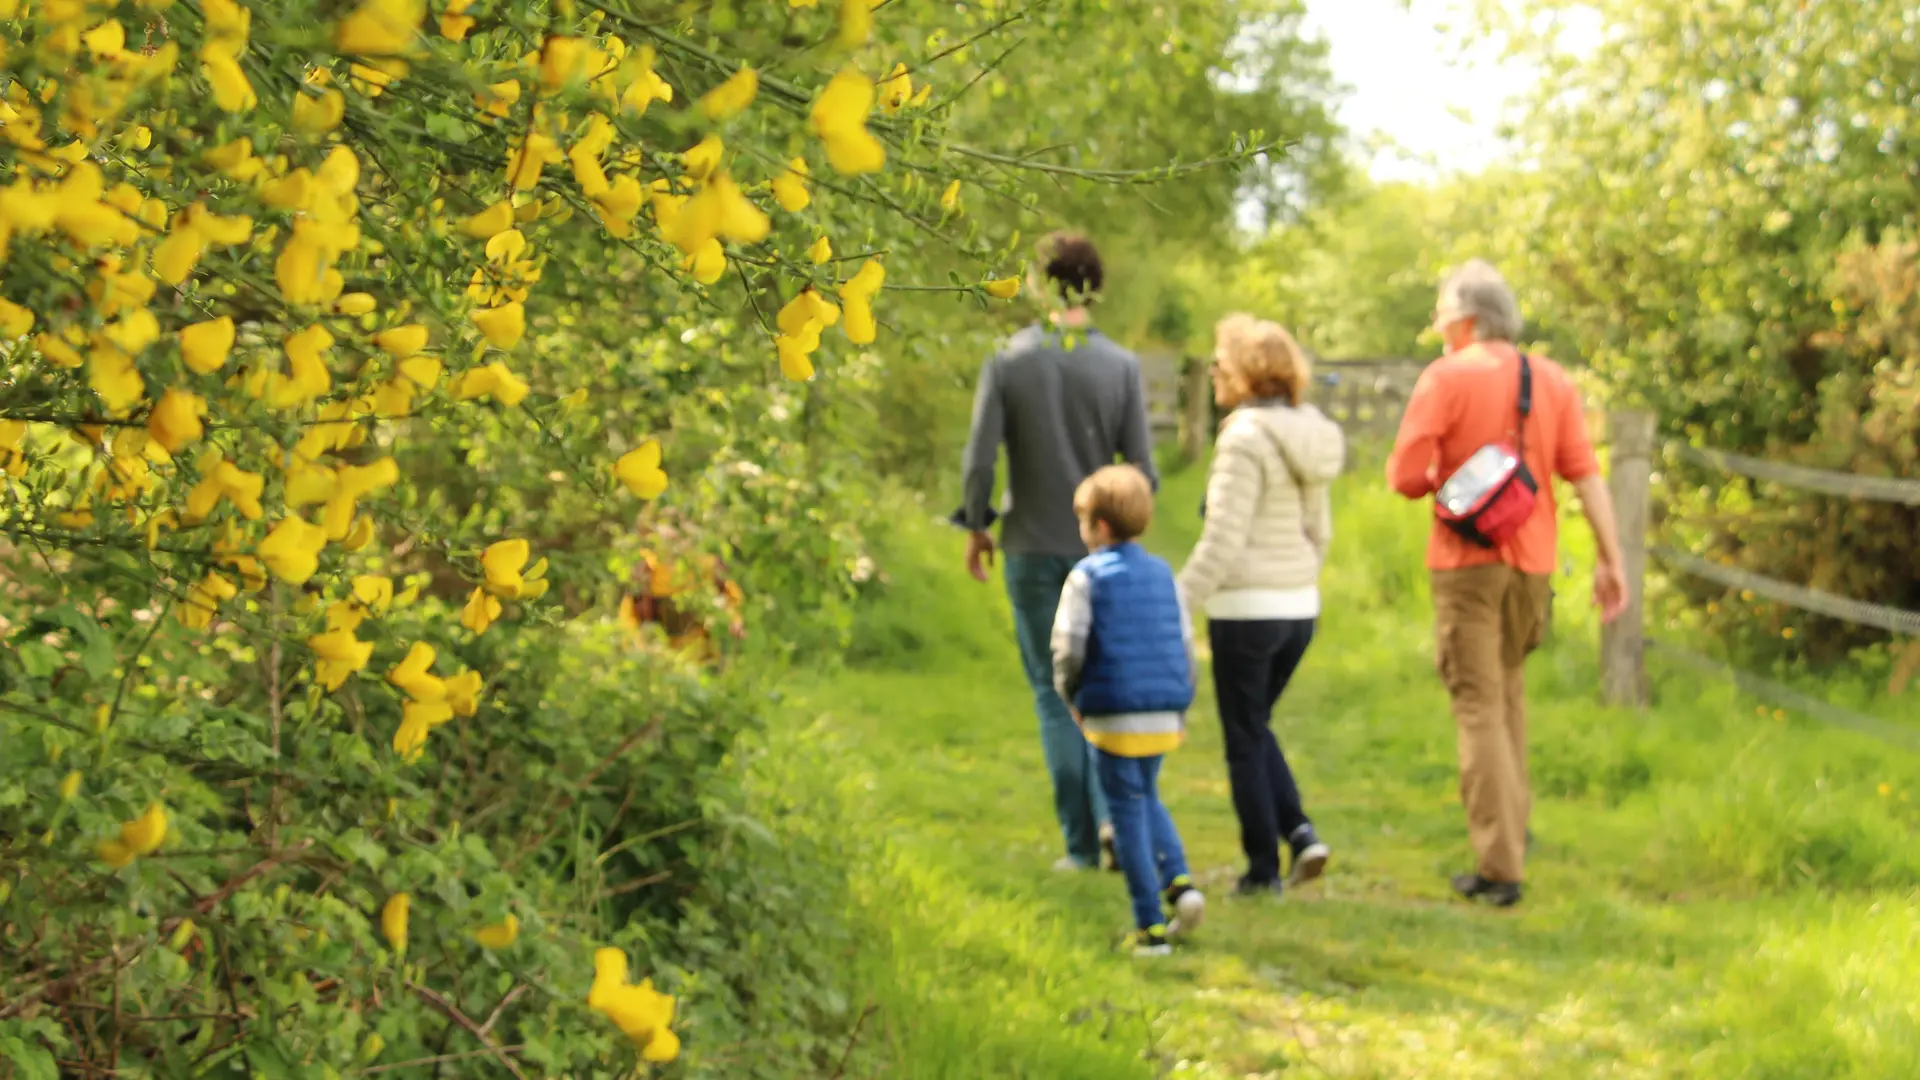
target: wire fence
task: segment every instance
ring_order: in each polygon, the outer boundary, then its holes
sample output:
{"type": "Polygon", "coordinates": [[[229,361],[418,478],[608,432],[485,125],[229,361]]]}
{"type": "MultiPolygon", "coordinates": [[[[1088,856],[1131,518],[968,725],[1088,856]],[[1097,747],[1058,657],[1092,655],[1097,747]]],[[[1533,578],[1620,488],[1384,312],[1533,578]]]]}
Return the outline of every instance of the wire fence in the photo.
{"type": "MultiPolygon", "coordinates": [[[[1654,546],[1648,553],[1674,572],[1752,594],[1808,612],[1901,635],[1920,636],[1920,613],[1839,595],[1748,571],[1668,548],[1654,546]]],[[[1759,480],[1830,496],[1920,506],[1920,480],[1891,477],[1871,477],[1780,463],[1734,453],[1675,443],[1666,448],[1669,457],[1759,480]]],[[[1721,676],[1749,694],[1832,725],[1862,733],[1911,750],[1920,751],[1920,731],[1839,706],[1775,680],[1742,670],[1672,642],[1648,639],[1648,651],[1694,671],[1721,676]]]]}

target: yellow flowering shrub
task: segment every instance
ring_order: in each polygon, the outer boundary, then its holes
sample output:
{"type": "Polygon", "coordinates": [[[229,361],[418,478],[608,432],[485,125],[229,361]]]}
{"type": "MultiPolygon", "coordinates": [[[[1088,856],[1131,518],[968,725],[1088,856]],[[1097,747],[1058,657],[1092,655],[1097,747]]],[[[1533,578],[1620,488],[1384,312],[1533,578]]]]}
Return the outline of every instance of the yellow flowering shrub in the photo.
{"type": "Polygon", "coordinates": [[[872,495],[826,447],[854,424],[820,390],[869,391],[880,377],[874,351],[924,293],[990,306],[1017,294],[1016,228],[985,213],[1019,163],[947,142],[937,60],[983,76],[992,66],[950,43],[1010,26],[999,5],[900,15],[865,1],[675,14],[564,0],[0,0],[0,639],[0,1045],[29,1047],[31,1069],[330,1076],[454,1055],[525,1075],[612,1075],[698,1054],[696,993],[737,1015],[779,998],[727,959],[727,902],[707,886],[720,855],[681,836],[725,827],[714,790],[757,697],[624,642],[610,618],[634,515],[671,498],[747,564],[745,607],[769,618],[825,612],[842,622],[872,495]]]}

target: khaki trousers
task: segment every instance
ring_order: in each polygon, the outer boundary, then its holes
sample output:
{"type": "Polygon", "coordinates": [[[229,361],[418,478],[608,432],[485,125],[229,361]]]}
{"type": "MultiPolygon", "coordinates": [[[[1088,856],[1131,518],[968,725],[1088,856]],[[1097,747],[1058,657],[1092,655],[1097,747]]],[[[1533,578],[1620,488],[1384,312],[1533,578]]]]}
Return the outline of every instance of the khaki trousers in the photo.
{"type": "Polygon", "coordinates": [[[1527,773],[1523,661],[1542,641],[1548,607],[1549,577],[1523,573],[1503,563],[1432,573],[1432,590],[1436,613],[1436,656],[1439,673],[1448,690],[1457,727],[1461,794],[1480,876],[1490,881],[1519,883],[1523,880],[1526,828],[1532,802],[1527,773]]]}

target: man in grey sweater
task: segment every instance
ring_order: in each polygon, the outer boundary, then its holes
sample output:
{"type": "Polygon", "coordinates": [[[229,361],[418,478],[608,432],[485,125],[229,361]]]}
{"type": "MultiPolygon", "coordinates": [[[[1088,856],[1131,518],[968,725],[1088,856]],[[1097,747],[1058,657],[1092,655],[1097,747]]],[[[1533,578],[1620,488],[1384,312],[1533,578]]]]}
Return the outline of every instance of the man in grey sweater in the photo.
{"type": "Polygon", "coordinates": [[[1048,303],[1050,325],[1024,328],[982,367],[963,470],[964,504],[954,520],[969,533],[966,562],[974,579],[985,582],[996,549],[989,527],[1000,519],[1005,573],[1023,666],[1036,700],[1041,736],[1066,850],[1057,870],[1097,868],[1109,815],[1093,768],[1093,753],[1053,685],[1049,637],[1065,580],[1086,553],[1073,507],[1074,491],[1087,476],[1118,459],[1141,468],[1158,487],[1138,358],[1092,328],[1089,308],[1103,283],[1104,271],[1096,248],[1082,236],[1057,233],[1043,241],[1029,285],[1048,303]],[[1007,448],[1008,478],[1002,516],[991,505],[1001,444],[1007,448]]]}

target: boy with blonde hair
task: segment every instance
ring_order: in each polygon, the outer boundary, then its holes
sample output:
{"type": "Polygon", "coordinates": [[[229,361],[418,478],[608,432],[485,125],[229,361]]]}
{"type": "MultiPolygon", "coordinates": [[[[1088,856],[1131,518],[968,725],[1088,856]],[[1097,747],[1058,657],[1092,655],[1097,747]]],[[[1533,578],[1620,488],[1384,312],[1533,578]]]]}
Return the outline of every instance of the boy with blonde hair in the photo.
{"type": "Polygon", "coordinates": [[[1137,929],[1125,942],[1139,956],[1160,956],[1170,953],[1169,938],[1196,928],[1204,911],[1204,898],[1191,882],[1179,834],[1157,791],[1157,780],[1164,755],[1184,741],[1185,713],[1194,698],[1193,629],[1170,567],[1136,542],[1153,518],[1153,493],[1146,475],[1129,465],[1100,468],[1079,485],[1073,503],[1082,540],[1092,552],[1067,576],[1050,641],[1056,690],[1072,705],[1074,718],[1095,752],[1097,772],[1109,805],[1117,854],[1128,885],[1137,929]]]}

